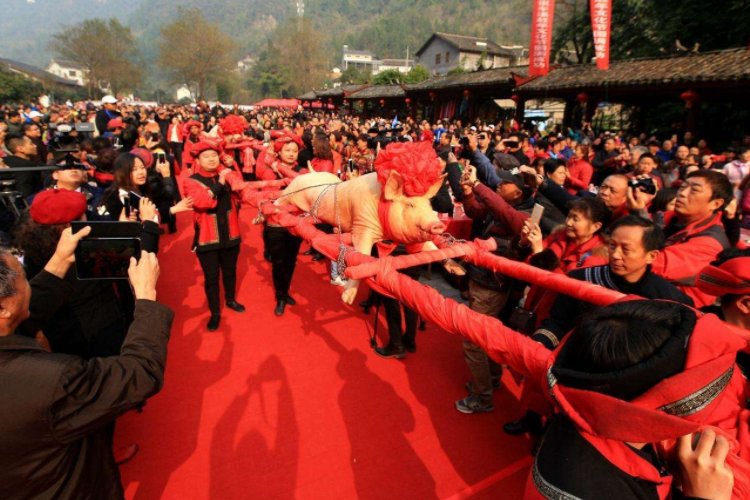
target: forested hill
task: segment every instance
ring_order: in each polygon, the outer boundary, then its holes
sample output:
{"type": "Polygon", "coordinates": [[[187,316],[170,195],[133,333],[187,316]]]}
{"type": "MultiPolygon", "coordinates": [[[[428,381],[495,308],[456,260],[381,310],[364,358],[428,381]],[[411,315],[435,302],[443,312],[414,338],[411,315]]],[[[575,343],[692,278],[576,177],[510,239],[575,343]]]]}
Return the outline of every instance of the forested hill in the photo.
{"type": "MultiPolygon", "coordinates": [[[[272,0],[33,0],[2,0],[3,10],[0,20],[0,55],[44,66],[50,59],[46,49],[49,37],[64,24],[72,24],[91,17],[116,17],[133,29],[143,54],[150,60],[155,55],[160,26],[170,21],[181,8],[199,8],[209,20],[215,21],[238,42],[241,52],[248,54],[256,53],[273,29],[288,16],[295,14],[295,2],[272,0]]],[[[432,0],[306,0],[304,13],[326,37],[324,41],[330,52],[330,60],[335,63],[340,57],[342,44],[347,44],[352,48],[372,51],[380,57],[404,57],[408,46],[412,54],[423,44],[434,30],[487,37],[501,44],[526,43],[528,39],[532,0],[462,0],[458,1],[432,0]]]]}
{"type": "Polygon", "coordinates": [[[58,31],[65,24],[74,24],[82,20],[99,17],[104,18],[116,17],[124,23],[136,9],[141,1],[152,1],[145,0],[0,0],[0,56],[46,68],[50,57],[47,47],[51,35],[58,31]]]}

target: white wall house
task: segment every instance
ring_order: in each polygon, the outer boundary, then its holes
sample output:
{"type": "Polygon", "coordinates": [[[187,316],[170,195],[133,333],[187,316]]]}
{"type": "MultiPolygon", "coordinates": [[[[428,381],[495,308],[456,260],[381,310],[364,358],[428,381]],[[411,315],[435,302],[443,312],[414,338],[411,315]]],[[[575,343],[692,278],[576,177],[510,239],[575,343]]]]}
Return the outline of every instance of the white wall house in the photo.
{"type": "Polygon", "coordinates": [[[402,73],[407,73],[415,66],[415,61],[410,59],[409,60],[403,59],[382,59],[376,74],[388,70],[396,70],[402,73]]]}
{"type": "Polygon", "coordinates": [[[443,33],[434,33],[428,40],[416,53],[420,64],[428,69],[432,75],[443,75],[460,66],[470,72],[481,68],[488,69],[528,64],[528,55],[525,48],[518,46],[501,46],[485,38],[472,37],[468,36],[443,33]]]}
{"type": "Polygon", "coordinates": [[[352,67],[360,71],[366,71],[369,69],[374,74],[377,72],[381,62],[371,51],[365,51],[349,49],[348,45],[343,45],[341,69],[345,70],[352,67]]]}
{"type": "Polygon", "coordinates": [[[194,100],[192,94],[190,90],[185,84],[176,89],[175,96],[175,100],[178,102],[184,99],[189,99],[192,101],[194,100]]]}
{"type": "Polygon", "coordinates": [[[74,81],[81,86],[85,86],[87,78],[87,70],[79,64],[68,61],[60,60],[53,60],[47,69],[48,72],[65,79],[74,81]]]}

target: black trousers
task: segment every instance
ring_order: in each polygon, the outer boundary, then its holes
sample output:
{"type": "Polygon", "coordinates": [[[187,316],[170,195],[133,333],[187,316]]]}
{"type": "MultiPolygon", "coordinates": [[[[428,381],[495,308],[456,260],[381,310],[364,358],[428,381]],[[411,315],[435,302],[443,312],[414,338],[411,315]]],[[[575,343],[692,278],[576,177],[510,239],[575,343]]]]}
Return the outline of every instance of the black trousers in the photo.
{"type": "Polygon", "coordinates": [[[180,168],[182,168],[183,143],[179,143],[170,142],[169,144],[171,152],[180,168]]]}
{"type": "Polygon", "coordinates": [[[418,314],[403,304],[403,316],[405,324],[405,331],[402,325],[402,315],[401,313],[402,305],[398,300],[381,295],[377,299],[379,299],[385,311],[385,315],[389,333],[389,344],[396,347],[402,346],[404,341],[404,337],[408,338],[409,343],[413,343],[415,339],[417,328],[418,318],[418,314]]]}
{"type": "Polygon", "coordinates": [[[276,301],[281,300],[287,297],[296,265],[297,257],[302,241],[302,239],[291,234],[286,228],[280,227],[273,227],[265,226],[263,232],[265,251],[271,259],[272,273],[272,278],[275,291],[276,301]]]}
{"type": "Polygon", "coordinates": [[[212,315],[220,314],[220,298],[219,279],[220,273],[223,281],[226,301],[231,301],[235,300],[236,294],[236,269],[240,246],[239,244],[231,247],[222,249],[202,252],[196,252],[201,266],[204,273],[204,286],[210,310],[212,315]]]}

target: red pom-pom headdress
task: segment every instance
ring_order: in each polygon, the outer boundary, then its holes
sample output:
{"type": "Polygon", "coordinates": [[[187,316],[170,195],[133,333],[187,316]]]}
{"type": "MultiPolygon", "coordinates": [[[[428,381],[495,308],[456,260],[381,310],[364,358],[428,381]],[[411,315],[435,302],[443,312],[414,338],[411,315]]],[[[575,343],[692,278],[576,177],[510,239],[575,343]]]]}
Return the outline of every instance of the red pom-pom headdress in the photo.
{"type": "Polygon", "coordinates": [[[420,142],[416,143],[392,143],[380,152],[375,162],[375,168],[379,181],[384,187],[392,171],[396,171],[401,175],[404,185],[404,193],[408,196],[424,196],[431,186],[435,184],[443,173],[443,169],[434,150],[429,142],[420,142]]]}
{"type": "Polygon", "coordinates": [[[242,134],[246,131],[248,127],[248,123],[244,117],[237,115],[231,114],[226,117],[221,119],[219,122],[222,132],[226,135],[238,135],[242,134]]]}

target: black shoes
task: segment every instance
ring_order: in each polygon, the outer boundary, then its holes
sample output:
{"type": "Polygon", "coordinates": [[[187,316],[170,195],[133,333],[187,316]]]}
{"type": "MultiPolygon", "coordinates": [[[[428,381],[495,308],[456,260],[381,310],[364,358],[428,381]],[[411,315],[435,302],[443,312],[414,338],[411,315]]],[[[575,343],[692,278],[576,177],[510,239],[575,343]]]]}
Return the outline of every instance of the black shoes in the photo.
{"type": "Polygon", "coordinates": [[[215,331],[219,328],[220,320],[220,315],[217,314],[215,315],[212,314],[208,323],[207,327],[208,331],[215,331]]]}
{"type": "Polygon", "coordinates": [[[235,300],[231,301],[227,301],[226,303],[226,307],[231,309],[239,313],[241,313],[245,312],[246,308],[235,300]]]}
{"type": "Polygon", "coordinates": [[[415,340],[406,336],[404,336],[402,340],[403,341],[403,345],[406,351],[410,353],[416,353],[416,347],[415,340]]]}
{"type": "Polygon", "coordinates": [[[379,356],[385,358],[392,358],[401,359],[406,356],[405,348],[402,346],[394,346],[389,344],[383,347],[378,347],[374,348],[374,352],[379,356]]]}
{"type": "Polygon", "coordinates": [[[520,435],[528,433],[534,435],[541,435],[543,430],[542,419],[540,415],[531,411],[527,411],[526,415],[517,421],[507,423],[503,426],[503,430],[508,434],[513,435],[520,435]]]}
{"type": "Polygon", "coordinates": [[[288,294],[284,300],[287,305],[291,306],[295,306],[296,305],[296,301],[290,296],[288,294]]]}
{"type": "Polygon", "coordinates": [[[281,316],[283,315],[285,310],[286,302],[284,299],[276,301],[278,302],[274,310],[274,314],[277,316],[281,316]]]}
{"type": "Polygon", "coordinates": [[[323,254],[319,253],[317,253],[317,254],[313,256],[312,261],[315,262],[319,261],[324,259],[325,257],[323,254]]]}

